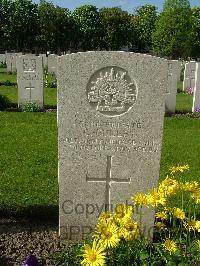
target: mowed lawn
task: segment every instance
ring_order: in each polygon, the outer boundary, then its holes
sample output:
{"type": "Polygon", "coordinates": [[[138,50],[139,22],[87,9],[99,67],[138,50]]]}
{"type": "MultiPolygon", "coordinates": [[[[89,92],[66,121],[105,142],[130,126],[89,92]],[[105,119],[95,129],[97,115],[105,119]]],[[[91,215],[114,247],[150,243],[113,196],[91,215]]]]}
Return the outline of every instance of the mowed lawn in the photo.
{"type": "MultiPolygon", "coordinates": [[[[35,212],[45,216],[47,211],[57,217],[58,203],[57,159],[57,138],[56,113],[26,113],[0,112],[0,209],[8,212],[12,211],[16,212],[21,211],[24,215],[35,212]]],[[[160,175],[162,180],[165,176],[169,166],[180,164],[189,164],[192,169],[188,172],[181,174],[178,178],[183,181],[190,180],[196,180],[200,181],[200,158],[199,154],[200,148],[200,143],[199,139],[200,133],[200,119],[186,118],[178,118],[166,117],[165,120],[160,175]]]]}
{"type": "Polygon", "coordinates": [[[0,211],[15,212],[19,212],[30,214],[35,211],[38,214],[45,215],[49,212],[57,212],[58,195],[57,174],[57,138],[56,113],[34,113],[0,112],[0,211]]]}

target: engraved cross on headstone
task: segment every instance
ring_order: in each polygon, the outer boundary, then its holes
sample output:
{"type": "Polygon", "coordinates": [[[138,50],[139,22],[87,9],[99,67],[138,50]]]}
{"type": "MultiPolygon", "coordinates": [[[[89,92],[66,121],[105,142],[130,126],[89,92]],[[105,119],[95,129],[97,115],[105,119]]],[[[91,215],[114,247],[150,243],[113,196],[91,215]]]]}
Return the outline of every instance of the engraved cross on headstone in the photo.
{"type": "Polygon", "coordinates": [[[25,88],[27,91],[28,89],[30,93],[29,95],[29,99],[31,102],[32,98],[32,90],[36,88],[34,87],[32,87],[30,83],[30,86],[25,88]]]}
{"type": "Polygon", "coordinates": [[[105,195],[105,210],[107,211],[111,210],[111,205],[110,194],[111,184],[112,182],[121,183],[130,183],[131,181],[131,179],[129,178],[125,179],[113,178],[112,175],[112,156],[107,156],[106,174],[106,178],[92,178],[87,176],[89,175],[86,175],[86,181],[89,182],[105,182],[106,186],[105,195]]]}

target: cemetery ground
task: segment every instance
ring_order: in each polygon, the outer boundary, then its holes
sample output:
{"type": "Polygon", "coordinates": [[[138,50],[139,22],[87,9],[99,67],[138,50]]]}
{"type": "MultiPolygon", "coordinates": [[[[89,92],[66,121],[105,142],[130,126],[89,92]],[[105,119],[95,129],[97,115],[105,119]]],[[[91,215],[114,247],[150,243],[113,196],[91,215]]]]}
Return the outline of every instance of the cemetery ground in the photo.
{"type": "MultiPolygon", "coordinates": [[[[4,265],[19,265],[31,249],[40,256],[41,261],[47,265],[51,265],[48,259],[49,253],[57,251],[61,249],[56,230],[58,229],[58,195],[57,172],[57,136],[56,113],[52,112],[31,113],[15,112],[0,112],[0,171],[1,175],[0,182],[0,233],[4,237],[0,238],[0,249],[3,253],[2,258],[4,265]],[[31,231],[31,240],[28,236],[21,228],[27,229],[31,231]],[[7,238],[9,230],[11,230],[18,228],[7,238]],[[3,241],[7,244],[5,248],[3,241]]],[[[200,155],[199,157],[200,143],[199,139],[200,131],[200,119],[184,115],[180,116],[165,117],[161,162],[160,177],[161,180],[165,178],[170,166],[180,164],[189,164],[190,171],[179,174],[178,177],[179,181],[200,181],[200,155]]],[[[177,94],[177,113],[186,113],[190,112],[192,104],[192,96],[181,93],[177,94]]],[[[13,107],[17,107],[17,87],[8,82],[9,86],[5,85],[0,86],[0,94],[8,96],[12,103],[13,107]]],[[[45,88],[45,108],[56,108],[56,88],[45,88]]],[[[0,73],[0,83],[7,81],[11,83],[16,83],[16,77],[14,74],[0,73]]],[[[183,205],[180,199],[175,198],[173,202],[179,201],[179,206],[183,205]]],[[[188,203],[187,198],[184,202],[184,206],[187,210],[188,203]]],[[[198,218],[200,216],[200,210],[196,210],[198,218]]]]}

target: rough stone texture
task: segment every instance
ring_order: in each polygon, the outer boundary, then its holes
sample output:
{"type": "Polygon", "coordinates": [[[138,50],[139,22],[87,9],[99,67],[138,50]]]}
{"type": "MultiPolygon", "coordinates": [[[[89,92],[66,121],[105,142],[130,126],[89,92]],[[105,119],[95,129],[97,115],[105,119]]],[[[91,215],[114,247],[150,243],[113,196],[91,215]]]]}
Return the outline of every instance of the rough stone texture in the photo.
{"type": "Polygon", "coordinates": [[[181,69],[181,63],[180,61],[172,60],[168,62],[168,72],[168,81],[169,83],[166,92],[165,108],[165,112],[169,114],[175,113],[176,105],[177,84],[177,83],[180,79],[181,69]]]}
{"type": "Polygon", "coordinates": [[[195,112],[197,108],[198,108],[200,112],[200,63],[196,63],[196,69],[195,80],[195,84],[193,98],[193,103],[192,112],[195,112]]]}
{"type": "Polygon", "coordinates": [[[7,71],[15,72],[17,70],[16,67],[16,60],[17,54],[15,53],[6,53],[6,57],[7,71]]]}
{"type": "Polygon", "coordinates": [[[47,67],[48,63],[47,62],[47,58],[46,54],[39,54],[40,58],[41,56],[43,61],[43,66],[46,67],[47,67]]]}
{"type": "Polygon", "coordinates": [[[34,55],[23,55],[17,57],[17,72],[18,94],[18,106],[20,106],[28,102],[35,102],[41,107],[43,107],[43,73],[42,58],[34,55]]]}
{"type": "Polygon", "coordinates": [[[0,63],[5,63],[6,61],[6,55],[4,54],[0,54],[0,63]]]}
{"type": "MultiPolygon", "coordinates": [[[[59,152],[59,177],[60,233],[62,237],[74,241],[83,239],[95,225],[100,212],[106,209],[112,210],[114,206],[130,199],[135,193],[148,191],[157,185],[159,174],[160,160],[166,89],[168,81],[167,73],[168,69],[168,60],[145,55],[121,52],[87,52],[61,56],[58,60],[58,130],[59,152]]],[[[151,235],[154,221],[154,211],[150,209],[145,209],[143,224],[147,235],[151,235]]]]}
{"type": "Polygon", "coordinates": [[[183,91],[184,91],[189,88],[194,88],[195,84],[195,76],[196,66],[196,62],[194,61],[192,61],[185,64],[184,78],[183,87],[183,91]]]}
{"type": "Polygon", "coordinates": [[[57,75],[57,61],[58,55],[54,54],[50,54],[49,56],[48,54],[48,71],[49,73],[57,75]]]}

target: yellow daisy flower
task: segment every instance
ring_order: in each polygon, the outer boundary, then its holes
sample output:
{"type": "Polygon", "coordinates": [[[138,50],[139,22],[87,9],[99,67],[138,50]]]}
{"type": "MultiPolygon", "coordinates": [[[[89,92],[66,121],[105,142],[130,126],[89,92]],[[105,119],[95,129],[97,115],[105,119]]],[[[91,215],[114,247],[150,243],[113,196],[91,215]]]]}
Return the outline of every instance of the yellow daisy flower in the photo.
{"type": "Polygon", "coordinates": [[[167,220],[168,216],[168,213],[165,211],[160,212],[156,213],[156,218],[163,220],[167,220]]]}
{"type": "Polygon", "coordinates": [[[158,190],[166,196],[170,196],[177,192],[179,189],[179,183],[175,180],[171,178],[170,178],[167,176],[160,184],[158,188],[158,190]]]}
{"type": "Polygon", "coordinates": [[[172,214],[173,212],[173,216],[178,219],[183,220],[186,218],[185,213],[182,209],[178,208],[174,208],[172,214]]]}
{"type": "Polygon", "coordinates": [[[166,239],[164,243],[165,244],[162,244],[165,249],[166,250],[170,252],[174,252],[173,253],[177,251],[177,247],[176,243],[172,240],[168,239],[166,239]]]}
{"type": "Polygon", "coordinates": [[[112,221],[106,222],[103,221],[98,224],[97,223],[97,227],[95,231],[94,238],[95,239],[99,241],[99,243],[106,247],[116,247],[118,244],[120,240],[119,235],[119,229],[117,225],[112,221]]]}
{"type": "Polygon", "coordinates": [[[195,231],[196,229],[196,220],[192,219],[193,220],[184,223],[184,227],[188,230],[191,231],[191,230],[195,231]]]}
{"type": "Polygon", "coordinates": [[[83,249],[84,249],[83,255],[83,259],[81,263],[81,265],[88,266],[97,266],[101,265],[102,266],[106,264],[105,261],[106,257],[106,253],[103,247],[98,242],[94,241],[93,242],[92,246],[88,245],[84,245],[83,249]]]}
{"type": "Polygon", "coordinates": [[[113,215],[111,212],[105,211],[107,212],[102,212],[99,217],[99,220],[102,221],[107,221],[111,219],[113,215]]]}
{"type": "Polygon", "coordinates": [[[200,205],[200,191],[199,190],[197,191],[193,194],[192,193],[192,197],[198,205],[199,203],[200,205]]]}
{"type": "Polygon", "coordinates": [[[166,228],[165,224],[161,222],[157,222],[156,224],[155,222],[155,227],[157,230],[158,231],[162,229],[166,228]]]}
{"type": "Polygon", "coordinates": [[[193,181],[191,182],[186,182],[186,183],[182,185],[182,189],[186,191],[192,192],[196,192],[199,188],[199,183],[197,181],[193,181]]]}
{"type": "Polygon", "coordinates": [[[140,193],[139,193],[135,195],[132,199],[135,204],[142,205],[147,205],[147,198],[146,194],[140,193]]]}
{"type": "Polygon", "coordinates": [[[118,205],[117,205],[115,209],[113,219],[114,217],[115,222],[120,224],[124,221],[128,219],[132,218],[133,212],[133,208],[134,207],[123,204],[120,204],[118,205]]]}
{"type": "Polygon", "coordinates": [[[152,192],[147,195],[147,201],[148,205],[150,205],[154,207],[158,207],[156,206],[160,205],[164,206],[166,203],[166,199],[163,194],[164,193],[160,193],[157,189],[154,189],[152,192]]]}
{"type": "Polygon", "coordinates": [[[184,172],[185,170],[189,170],[189,165],[187,164],[182,166],[177,165],[179,166],[173,166],[169,168],[171,174],[173,174],[177,172],[184,172]]]}
{"type": "Polygon", "coordinates": [[[139,234],[139,230],[137,222],[136,222],[131,219],[130,219],[126,221],[121,225],[119,232],[121,238],[122,237],[126,240],[134,240],[138,238],[139,234]]]}
{"type": "Polygon", "coordinates": [[[200,221],[198,220],[197,220],[195,225],[195,229],[199,232],[200,232],[200,221]]]}

